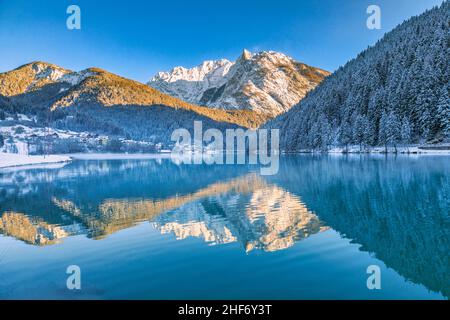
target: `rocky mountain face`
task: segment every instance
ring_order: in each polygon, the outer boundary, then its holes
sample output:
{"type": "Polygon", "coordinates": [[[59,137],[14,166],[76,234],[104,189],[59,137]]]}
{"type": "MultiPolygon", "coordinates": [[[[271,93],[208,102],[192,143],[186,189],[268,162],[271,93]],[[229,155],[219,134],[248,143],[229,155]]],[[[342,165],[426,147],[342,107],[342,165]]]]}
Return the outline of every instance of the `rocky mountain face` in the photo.
{"type": "Polygon", "coordinates": [[[170,95],[192,103],[217,109],[234,110],[252,110],[273,117],[286,111],[303,99],[307,93],[318,85],[329,73],[323,70],[305,65],[281,53],[271,51],[253,54],[246,50],[242,54],[234,63],[225,59],[216,61],[207,61],[192,69],[177,67],[169,72],[160,72],[149,81],[148,85],[170,95]]]}
{"type": "Polygon", "coordinates": [[[234,64],[228,60],[222,59],[223,60],[211,61],[206,61],[196,67],[191,69],[187,69],[183,67],[176,67],[170,72],[160,72],[152,78],[152,79],[148,84],[153,87],[172,96],[194,103],[201,102],[204,92],[211,88],[220,87],[226,82],[226,76],[234,64]]]}
{"type": "Polygon", "coordinates": [[[316,149],[325,151],[334,146],[360,145],[361,149],[367,146],[390,146],[395,148],[397,144],[437,143],[450,141],[450,15],[450,1],[444,1],[442,5],[410,19],[388,33],[372,47],[368,48],[329,77],[303,100],[289,111],[266,124],[266,128],[276,128],[281,130],[280,147],[284,150],[292,152],[307,149],[316,149]]]}

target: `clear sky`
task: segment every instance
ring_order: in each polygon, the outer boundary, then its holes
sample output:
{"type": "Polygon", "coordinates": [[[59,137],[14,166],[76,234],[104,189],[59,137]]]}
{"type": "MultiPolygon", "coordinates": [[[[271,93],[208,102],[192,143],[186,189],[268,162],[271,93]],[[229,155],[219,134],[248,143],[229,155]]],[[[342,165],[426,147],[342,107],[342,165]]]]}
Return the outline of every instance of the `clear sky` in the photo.
{"type": "Polygon", "coordinates": [[[79,70],[94,66],[102,68],[139,81],[146,81],[158,71],[167,71],[178,65],[192,67],[206,60],[224,58],[235,60],[245,47],[251,51],[273,50],[282,52],[310,65],[333,71],[380,38],[385,33],[406,19],[436,5],[441,4],[442,0],[227,0],[130,0],[124,1],[84,0],[0,0],[0,72],[8,71],[20,65],[37,60],[47,61],[72,70],[79,70]],[[366,10],[369,4],[378,4],[382,11],[382,30],[369,30],[366,26],[367,15],[366,10]],[[81,8],[81,30],[68,30],[66,26],[67,6],[75,4],[81,8]]]}

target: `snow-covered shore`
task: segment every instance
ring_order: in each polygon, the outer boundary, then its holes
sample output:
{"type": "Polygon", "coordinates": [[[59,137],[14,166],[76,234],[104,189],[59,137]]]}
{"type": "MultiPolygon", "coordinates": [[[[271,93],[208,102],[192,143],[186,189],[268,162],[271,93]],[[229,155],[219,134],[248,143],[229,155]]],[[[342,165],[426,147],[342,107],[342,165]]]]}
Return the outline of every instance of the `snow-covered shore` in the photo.
{"type": "Polygon", "coordinates": [[[314,150],[300,150],[296,152],[282,152],[289,154],[317,153],[338,154],[392,154],[415,155],[450,155],[450,145],[446,144],[447,145],[440,145],[420,146],[416,145],[410,146],[400,146],[396,148],[392,147],[384,148],[386,147],[367,147],[361,148],[358,146],[349,146],[348,148],[340,147],[333,147],[326,151],[314,150]]]}
{"type": "Polygon", "coordinates": [[[67,155],[72,159],[77,160],[136,160],[157,159],[163,159],[170,158],[170,154],[162,153],[104,153],[76,153],[67,155]]]}
{"type": "Polygon", "coordinates": [[[450,155],[450,147],[442,147],[442,148],[430,146],[431,147],[419,146],[410,146],[408,147],[399,147],[395,148],[391,147],[387,148],[381,147],[376,147],[366,148],[362,150],[358,147],[353,147],[348,149],[347,151],[343,148],[334,148],[329,151],[329,153],[352,153],[359,154],[363,153],[380,154],[386,154],[384,153],[393,154],[399,154],[422,155],[450,155]]]}
{"type": "Polygon", "coordinates": [[[69,156],[56,155],[36,156],[32,156],[19,154],[5,153],[0,153],[0,168],[4,168],[9,167],[31,165],[40,164],[57,163],[68,162],[72,160],[69,156]]]}

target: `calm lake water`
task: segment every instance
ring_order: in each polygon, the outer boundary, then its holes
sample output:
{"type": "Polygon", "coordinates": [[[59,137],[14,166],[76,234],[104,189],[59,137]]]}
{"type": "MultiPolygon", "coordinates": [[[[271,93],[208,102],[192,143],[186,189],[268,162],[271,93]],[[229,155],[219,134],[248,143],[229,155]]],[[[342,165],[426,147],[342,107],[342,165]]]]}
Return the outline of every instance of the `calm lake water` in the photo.
{"type": "Polygon", "coordinates": [[[0,171],[0,298],[77,299],[377,299],[449,299],[450,292],[450,157],[427,157],[293,156],[281,158],[279,174],[272,176],[260,176],[258,167],[236,166],[178,165],[169,160],[75,161],[69,164],[27,169],[4,169],[0,171]],[[81,269],[81,291],[69,291],[66,286],[68,265],[78,265],[81,269]],[[381,268],[381,290],[368,290],[366,268],[375,264],[381,268]]]}

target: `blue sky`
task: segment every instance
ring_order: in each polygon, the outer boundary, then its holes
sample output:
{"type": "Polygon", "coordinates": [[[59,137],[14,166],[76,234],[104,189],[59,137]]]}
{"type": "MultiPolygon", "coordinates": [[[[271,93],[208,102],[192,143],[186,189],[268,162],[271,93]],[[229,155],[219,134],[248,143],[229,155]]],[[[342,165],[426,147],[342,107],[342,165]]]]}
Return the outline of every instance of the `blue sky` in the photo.
{"type": "Polygon", "coordinates": [[[93,66],[100,67],[127,77],[145,82],[158,71],[165,71],[179,65],[192,67],[206,60],[224,58],[235,60],[245,47],[251,51],[270,50],[280,51],[308,64],[332,71],[344,64],[404,20],[443,2],[440,0],[224,0],[129,0],[125,1],[83,0],[0,0],[0,72],[8,71],[20,65],[37,60],[51,62],[70,69],[79,70],[93,66]],[[366,26],[367,15],[366,10],[369,4],[378,4],[382,11],[382,30],[369,30],[366,26]],[[67,30],[66,25],[66,8],[74,3],[81,8],[82,30],[67,30]]]}

